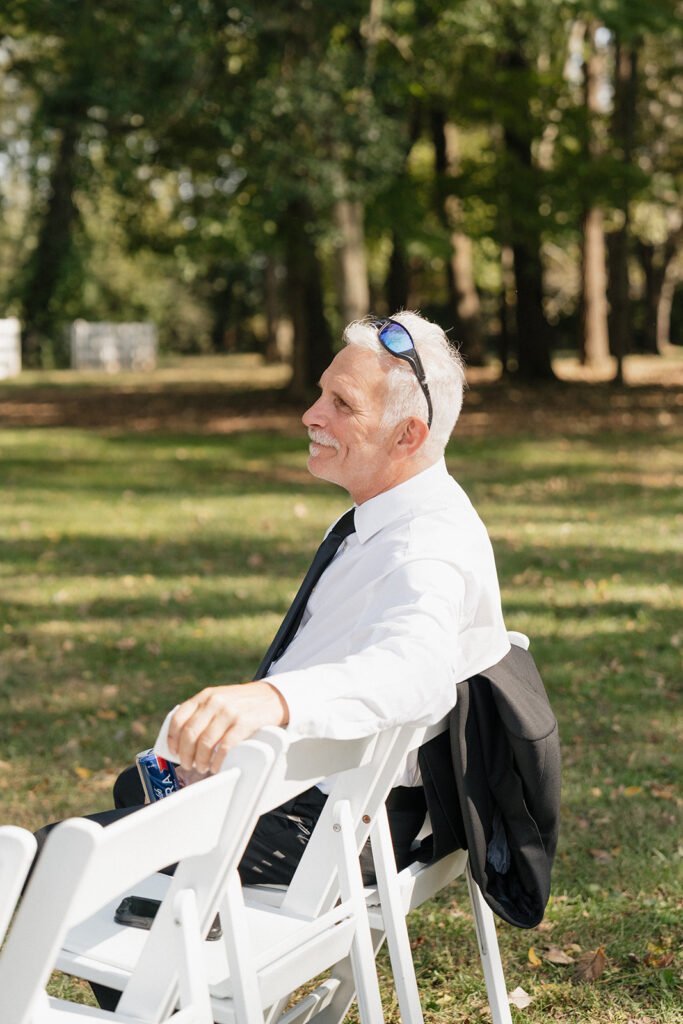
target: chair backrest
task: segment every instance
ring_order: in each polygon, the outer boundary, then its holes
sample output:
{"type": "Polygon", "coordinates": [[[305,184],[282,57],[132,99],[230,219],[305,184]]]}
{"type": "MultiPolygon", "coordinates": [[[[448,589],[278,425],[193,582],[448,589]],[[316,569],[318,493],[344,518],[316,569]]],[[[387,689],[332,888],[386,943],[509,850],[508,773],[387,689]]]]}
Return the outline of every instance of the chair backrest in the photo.
{"type": "Polygon", "coordinates": [[[14,826],[2,826],[0,830],[0,947],[4,938],[6,930],[14,911],[36,851],[37,844],[33,835],[25,829],[14,826]]]}
{"type": "MultiPolygon", "coordinates": [[[[370,833],[372,824],[396,777],[407,752],[422,743],[426,730],[411,725],[396,727],[364,738],[340,740],[289,735],[289,744],[271,773],[260,803],[260,814],[270,810],[325,779],[333,784],[318,825],[314,831],[288,889],[283,906],[306,917],[316,917],[335,902],[338,892],[336,861],[330,854],[329,838],[334,805],[340,800],[348,800],[359,853],[370,833]]],[[[163,722],[154,749],[164,757],[172,756],[167,744],[168,727],[175,708],[163,722]]],[[[282,729],[264,728],[254,735],[263,742],[275,742],[282,729]]]]}
{"type": "Polygon", "coordinates": [[[296,761],[300,759],[309,766],[309,774],[328,778],[331,788],[325,805],[282,903],[283,909],[306,916],[318,915],[331,908],[339,895],[339,880],[336,863],[330,855],[330,838],[335,806],[340,801],[348,801],[355,837],[356,853],[359,854],[369,835],[378,813],[383,806],[408,751],[419,745],[425,730],[408,725],[387,730],[372,737],[354,741],[312,740],[299,741],[290,748],[291,772],[296,771],[296,761]]]}
{"type": "MultiPolygon", "coordinates": [[[[146,1020],[163,1020],[176,1004],[182,967],[171,947],[178,898],[191,891],[196,907],[200,943],[215,916],[218,892],[228,873],[235,869],[254,826],[262,791],[277,755],[278,738],[272,735],[268,742],[248,741],[236,748],[225,771],[117,821],[105,829],[86,819],[69,819],[51,832],[30,882],[0,960],[0,1005],[13,1024],[30,1024],[35,1006],[46,1003],[44,989],[67,931],[156,871],[178,861],[175,875],[155,919],[134,972],[124,990],[118,1010],[146,1020]]],[[[280,752],[287,746],[284,735],[279,740],[280,752]]]]}

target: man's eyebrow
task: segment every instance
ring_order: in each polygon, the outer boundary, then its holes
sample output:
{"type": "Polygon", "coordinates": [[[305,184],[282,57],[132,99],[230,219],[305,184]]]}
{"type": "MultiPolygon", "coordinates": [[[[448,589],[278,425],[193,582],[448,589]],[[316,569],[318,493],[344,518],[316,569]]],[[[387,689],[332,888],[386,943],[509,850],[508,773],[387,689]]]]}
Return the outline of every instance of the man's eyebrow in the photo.
{"type": "Polygon", "coordinates": [[[331,388],[332,392],[350,406],[357,406],[361,400],[358,388],[353,382],[341,381],[331,388]]]}

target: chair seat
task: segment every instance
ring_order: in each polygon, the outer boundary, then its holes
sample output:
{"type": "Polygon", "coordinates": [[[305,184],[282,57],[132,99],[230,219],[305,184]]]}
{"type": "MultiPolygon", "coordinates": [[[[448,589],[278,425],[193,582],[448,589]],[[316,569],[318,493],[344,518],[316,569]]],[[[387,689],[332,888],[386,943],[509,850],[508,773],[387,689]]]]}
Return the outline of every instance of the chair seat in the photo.
{"type": "MultiPolygon", "coordinates": [[[[348,954],[353,936],[354,924],[348,909],[341,903],[327,914],[311,919],[296,916],[260,902],[249,900],[249,889],[245,889],[245,917],[248,935],[243,938],[253,952],[262,1005],[266,1007],[274,1002],[285,983],[293,990],[348,954]],[[331,924],[336,925],[323,946],[316,940],[331,924]]],[[[134,968],[149,937],[148,931],[119,924],[114,920],[115,909],[125,892],[68,933],[56,964],[59,969],[72,974],[82,974],[91,980],[113,988],[122,988],[134,968]]],[[[206,971],[214,1004],[214,1016],[218,1022],[231,1021],[234,1016],[232,1008],[220,1004],[233,995],[225,948],[220,940],[203,942],[206,971]]],[[[135,885],[135,895],[162,900],[171,883],[171,876],[156,874],[135,885]]]]}
{"type": "MultiPolygon", "coordinates": [[[[452,882],[464,872],[467,864],[467,851],[458,850],[432,863],[414,862],[399,872],[397,876],[403,911],[406,915],[452,882]]],[[[382,926],[381,903],[377,886],[366,889],[366,900],[369,912],[371,927],[379,930],[382,926]]]]}
{"type": "MultiPolygon", "coordinates": [[[[67,934],[56,962],[57,969],[73,974],[78,974],[78,967],[88,965],[89,971],[86,975],[90,980],[112,987],[123,987],[138,960],[149,936],[149,931],[119,924],[114,919],[115,910],[122,898],[131,892],[127,889],[101,908],[98,912],[71,929],[67,934]]],[[[171,882],[170,876],[154,874],[134,886],[135,895],[162,900],[171,882]]]]}
{"type": "MultiPolygon", "coordinates": [[[[467,862],[467,851],[458,850],[433,863],[426,863],[415,861],[399,872],[397,876],[404,914],[419,906],[429,898],[459,877],[465,870],[467,862]]],[[[287,891],[287,886],[273,884],[268,885],[244,886],[245,898],[248,904],[260,904],[276,907],[280,905],[287,891]]],[[[377,886],[365,886],[364,892],[372,929],[382,928],[380,907],[381,902],[377,886]]]]}

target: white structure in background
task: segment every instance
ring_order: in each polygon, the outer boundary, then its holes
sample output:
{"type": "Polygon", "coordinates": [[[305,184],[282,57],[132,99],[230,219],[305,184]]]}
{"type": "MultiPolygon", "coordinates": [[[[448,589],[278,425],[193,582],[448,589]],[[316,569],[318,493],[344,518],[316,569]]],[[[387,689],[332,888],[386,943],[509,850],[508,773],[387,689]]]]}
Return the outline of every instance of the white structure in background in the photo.
{"type": "Polygon", "coordinates": [[[16,376],[21,373],[21,353],[20,322],[15,316],[10,318],[0,319],[0,379],[16,376]]]}
{"type": "Polygon", "coordinates": [[[118,323],[101,322],[92,323],[77,319],[70,327],[71,366],[76,369],[93,369],[115,373],[122,370],[145,371],[155,368],[157,359],[157,333],[155,324],[144,322],[118,323]]]}

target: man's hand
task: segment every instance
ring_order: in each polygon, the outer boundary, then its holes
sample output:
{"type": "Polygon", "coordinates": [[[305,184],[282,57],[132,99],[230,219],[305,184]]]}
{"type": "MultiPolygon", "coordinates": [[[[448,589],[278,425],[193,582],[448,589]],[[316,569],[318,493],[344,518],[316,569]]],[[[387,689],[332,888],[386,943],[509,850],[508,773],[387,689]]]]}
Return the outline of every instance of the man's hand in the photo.
{"type": "Polygon", "coordinates": [[[183,769],[180,765],[176,765],[176,777],[178,781],[181,789],[187,786],[203,780],[208,777],[208,773],[199,773],[195,768],[183,769]]]}
{"type": "Polygon", "coordinates": [[[284,726],[289,720],[287,704],[281,694],[265,680],[244,684],[206,688],[179,706],[170,723],[168,735],[169,748],[184,770],[193,769],[202,774],[218,771],[228,751],[262,727],[268,725],[284,726]]]}

